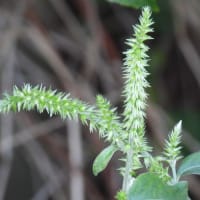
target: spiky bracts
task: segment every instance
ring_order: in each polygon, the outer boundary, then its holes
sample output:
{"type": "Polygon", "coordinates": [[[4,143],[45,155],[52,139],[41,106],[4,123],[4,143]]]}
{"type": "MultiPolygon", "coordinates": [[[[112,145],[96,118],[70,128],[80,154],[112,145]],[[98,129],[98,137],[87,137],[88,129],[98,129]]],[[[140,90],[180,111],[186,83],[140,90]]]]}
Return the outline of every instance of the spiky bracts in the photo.
{"type": "Polygon", "coordinates": [[[96,104],[98,111],[98,115],[101,120],[101,122],[103,125],[103,126],[100,131],[99,129],[101,135],[109,130],[110,130],[108,134],[106,135],[107,139],[107,140],[112,141],[114,137],[115,138],[115,142],[119,145],[118,146],[123,148],[122,145],[123,145],[122,143],[123,129],[122,125],[119,122],[119,117],[116,113],[116,108],[111,108],[111,105],[109,101],[102,96],[101,95],[97,95],[96,100],[96,104]],[[104,132],[101,134],[102,130],[104,132]]]}
{"type": "Polygon", "coordinates": [[[123,95],[125,99],[125,107],[123,115],[124,115],[124,128],[126,129],[129,139],[131,135],[131,141],[134,146],[134,150],[140,152],[145,151],[149,148],[143,143],[145,143],[144,134],[144,121],[146,104],[147,94],[145,90],[149,85],[146,79],[148,74],[146,68],[148,65],[148,54],[147,56],[148,47],[143,43],[147,40],[152,38],[147,34],[153,31],[151,27],[153,23],[151,19],[151,12],[149,7],[145,7],[142,12],[140,19],[140,24],[135,26],[134,27],[134,38],[128,39],[127,43],[130,48],[129,50],[125,52],[125,59],[123,71],[124,76],[125,80],[125,85],[123,95]]]}
{"type": "Polygon", "coordinates": [[[164,154],[166,157],[168,162],[171,163],[172,161],[176,161],[183,157],[179,154],[181,154],[181,149],[182,147],[180,146],[181,140],[182,123],[182,122],[183,121],[179,121],[172,131],[170,135],[168,136],[168,140],[166,140],[165,145],[164,154]]]}
{"type": "Polygon", "coordinates": [[[179,121],[175,126],[169,135],[167,140],[165,140],[165,143],[163,155],[158,156],[156,157],[152,157],[151,155],[147,158],[145,159],[146,163],[146,167],[149,168],[149,171],[155,173],[165,182],[167,182],[171,184],[174,184],[178,182],[178,178],[176,172],[176,164],[178,160],[182,158],[181,153],[181,148],[182,148],[180,144],[181,142],[182,121],[179,121]]]}
{"type": "Polygon", "coordinates": [[[134,168],[133,160],[137,159],[144,153],[148,152],[150,149],[146,143],[144,136],[145,132],[145,128],[144,121],[146,104],[147,94],[145,90],[149,85],[146,79],[148,74],[146,68],[148,65],[148,57],[147,52],[149,48],[143,42],[152,38],[147,34],[153,31],[151,27],[153,23],[151,19],[151,12],[149,7],[145,7],[139,20],[139,24],[133,27],[134,29],[134,33],[133,38],[127,40],[127,43],[130,48],[125,53],[125,60],[124,65],[123,72],[125,83],[123,94],[125,99],[124,103],[125,107],[123,114],[124,118],[124,127],[126,131],[127,137],[127,142],[129,145],[130,149],[127,150],[127,159],[125,162],[127,163],[128,161],[129,165],[126,164],[125,170],[125,179],[123,189],[127,190],[128,183],[126,183],[129,178],[128,177],[131,172],[134,168]]]}
{"type": "Polygon", "coordinates": [[[176,183],[178,181],[177,179],[176,168],[176,164],[178,160],[182,158],[181,153],[181,148],[182,148],[180,144],[181,142],[181,137],[182,125],[182,121],[179,121],[179,122],[174,128],[169,136],[168,140],[165,141],[165,146],[164,151],[165,161],[167,161],[171,169],[172,173],[172,183],[176,183]]]}
{"type": "Polygon", "coordinates": [[[100,96],[97,96],[97,106],[92,106],[82,101],[77,99],[71,98],[69,94],[66,94],[48,89],[42,86],[31,87],[28,83],[22,88],[20,89],[15,86],[12,95],[5,94],[5,98],[0,101],[0,112],[6,113],[10,111],[17,111],[26,110],[28,111],[36,109],[39,113],[46,111],[50,116],[59,114],[63,120],[67,118],[72,119],[80,119],[83,124],[89,125],[90,131],[97,130],[99,131],[101,136],[107,140],[115,143],[118,141],[114,135],[120,133],[122,129],[118,118],[115,114],[114,109],[110,109],[110,103],[100,96]]]}

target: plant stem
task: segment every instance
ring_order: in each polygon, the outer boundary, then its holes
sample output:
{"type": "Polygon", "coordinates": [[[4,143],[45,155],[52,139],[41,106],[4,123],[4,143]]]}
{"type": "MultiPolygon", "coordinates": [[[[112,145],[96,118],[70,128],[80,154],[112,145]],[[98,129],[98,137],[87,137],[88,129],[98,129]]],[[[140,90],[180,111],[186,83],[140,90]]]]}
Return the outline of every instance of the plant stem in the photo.
{"type": "Polygon", "coordinates": [[[129,142],[130,146],[126,154],[126,157],[125,172],[123,180],[122,189],[127,195],[128,190],[130,186],[130,183],[133,183],[130,181],[133,181],[133,177],[132,177],[131,173],[130,173],[133,166],[133,148],[131,144],[131,141],[134,141],[132,140],[132,136],[130,133],[129,138],[129,142]]]}
{"type": "Polygon", "coordinates": [[[122,190],[126,193],[128,192],[128,188],[130,179],[131,178],[130,171],[132,164],[132,150],[131,150],[127,152],[126,164],[125,168],[125,172],[123,180],[122,190]]]}
{"type": "Polygon", "coordinates": [[[170,165],[172,170],[172,175],[173,177],[172,182],[173,184],[177,183],[177,179],[176,168],[176,160],[173,160],[170,165]]]}

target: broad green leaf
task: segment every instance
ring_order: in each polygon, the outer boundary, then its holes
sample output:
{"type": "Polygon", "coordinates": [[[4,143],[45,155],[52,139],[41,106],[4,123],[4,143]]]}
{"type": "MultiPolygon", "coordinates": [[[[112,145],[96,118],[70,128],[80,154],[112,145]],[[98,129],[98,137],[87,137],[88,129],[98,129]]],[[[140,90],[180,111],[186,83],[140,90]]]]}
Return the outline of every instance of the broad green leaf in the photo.
{"type": "Polygon", "coordinates": [[[179,178],[184,175],[195,174],[196,174],[200,175],[200,152],[196,152],[196,153],[191,154],[183,159],[178,170],[177,174],[179,178]]]}
{"type": "Polygon", "coordinates": [[[100,151],[100,153],[96,158],[94,161],[93,166],[93,173],[96,177],[98,174],[99,173],[105,169],[111,159],[113,155],[117,150],[113,145],[106,147],[101,153],[100,151]]]}
{"type": "Polygon", "coordinates": [[[121,5],[130,7],[138,9],[139,8],[141,8],[145,6],[149,6],[151,7],[153,11],[159,11],[159,8],[157,4],[157,0],[107,0],[114,3],[117,3],[121,5]]]}
{"type": "Polygon", "coordinates": [[[180,182],[172,186],[170,185],[165,184],[156,174],[150,173],[145,173],[141,175],[134,181],[134,182],[129,191],[128,196],[128,200],[188,200],[188,194],[187,190],[188,190],[187,186],[187,182],[180,182]]]}

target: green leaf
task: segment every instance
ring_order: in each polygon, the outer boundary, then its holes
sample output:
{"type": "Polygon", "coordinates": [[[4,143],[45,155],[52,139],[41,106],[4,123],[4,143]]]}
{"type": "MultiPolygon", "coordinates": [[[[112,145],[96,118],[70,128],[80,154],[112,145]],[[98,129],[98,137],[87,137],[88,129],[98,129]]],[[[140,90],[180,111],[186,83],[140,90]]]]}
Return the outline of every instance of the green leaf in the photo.
{"type": "Polygon", "coordinates": [[[117,3],[121,5],[130,7],[138,9],[139,8],[141,8],[145,6],[150,6],[152,10],[156,12],[159,11],[159,8],[157,4],[157,0],[107,0],[114,3],[117,3]]]}
{"type": "Polygon", "coordinates": [[[184,175],[195,174],[196,174],[200,175],[200,152],[196,152],[196,153],[191,154],[182,160],[182,161],[178,170],[177,175],[179,178],[184,175]]]}
{"type": "Polygon", "coordinates": [[[100,153],[96,158],[94,161],[93,166],[93,174],[96,176],[102,171],[105,169],[111,159],[113,155],[117,150],[113,145],[106,147],[101,153],[100,151],[100,153]]]}
{"type": "Polygon", "coordinates": [[[134,182],[129,191],[128,196],[128,200],[188,200],[188,194],[187,190],[188,190],[187,186],[187,182],[180,182],[174,185],[168,185],[163,182],[156,174],[150,173],[145,173],[141,175],[134,181],[134,182]]]}

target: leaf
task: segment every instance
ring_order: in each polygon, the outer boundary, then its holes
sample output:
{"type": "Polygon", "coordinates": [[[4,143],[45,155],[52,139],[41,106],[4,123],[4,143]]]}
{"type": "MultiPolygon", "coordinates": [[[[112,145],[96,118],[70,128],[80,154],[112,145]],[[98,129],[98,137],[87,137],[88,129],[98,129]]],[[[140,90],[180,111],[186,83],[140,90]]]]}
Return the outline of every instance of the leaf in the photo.
{"type": "Polygon", "coordinates": [[[187,190],[188,190],[187,186],[187,182],[180,182],[174,185],[168,185],[163,182],[156,174],[150,173],[145,173],[141,175],[135,180],[128,193],[128,200],[188,200],[188,194],[187,190]]]}
{"type": "Polygon", "coordinates": [[[101,152],[100,153],[96,158],[94,161],[93,166],[93,174],[96,176],[102,171],[105,169],[111,159],[113,155],[117,150],[113,145],[110,145],[101,152]]]}
{"type": "Polygon", "coordinates": [[[130,7],[138,9],[139,8],[141,8],[145,6],[150,6],[152,10],[156,12],[159,11],[159,8],[157,4],[157,0],[107,0],[114,3],[117,3],[121,5],[130,7]]]}
{"type": "Polygon", "coordinates": [[[178,170],[177,175],[179,178],[184,175],[196,174],[200,175],[200,152],[196,152],[196,153],[191,154],[183,159],[178,170]]]}

